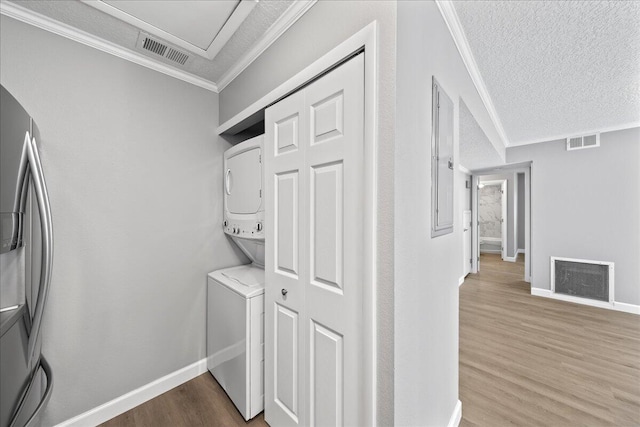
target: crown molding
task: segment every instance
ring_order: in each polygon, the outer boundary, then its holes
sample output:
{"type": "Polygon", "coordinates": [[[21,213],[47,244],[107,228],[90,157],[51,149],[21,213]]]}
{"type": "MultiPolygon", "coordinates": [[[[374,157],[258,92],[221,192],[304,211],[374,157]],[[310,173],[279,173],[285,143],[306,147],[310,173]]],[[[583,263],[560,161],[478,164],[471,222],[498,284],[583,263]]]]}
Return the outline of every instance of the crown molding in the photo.
{"type": "Polygon", "coordinates": [[[509,145],[509,148],[535,144],[560,140],[566,140],[567,138],[598,133],[605,133],[619,131],[636,128],[640,128],[640,122],[634,122],[613,126],[594,129],[590,129],[556,135],[544,136],[540,138],[513,142],[509,145]]]}
{"type": "Polygon", "coordinates": [[[194,85],[213,92],[219,92],[216,84],[200,77],[163,64],[134,51],[125,48],[83,31],[40,14],[8,1],[2,0],[0,4],[0,14],[4,15],[22,22],[61,36],[123,59],[194,85]]]}
{"type": "Polygon", "coordinates": [[[240,74],[268,48],[287,30],[315,4],[318,0],[296,0],[285,12],[265,33],[253,46],[250,50],[245,53],[233,66],[220,77],[217,84],[218,90],[221,91],[229,84],[240,74]]]}
{"type": "Polygon", "coordinates": [[[470,76],[497,132],[505,149],[510,146],[509,142],[497,112],[482,77],[457,14],[452,1],[446,0],[435,0],[438,8],[453,38],[459,52],[470,76]]]}

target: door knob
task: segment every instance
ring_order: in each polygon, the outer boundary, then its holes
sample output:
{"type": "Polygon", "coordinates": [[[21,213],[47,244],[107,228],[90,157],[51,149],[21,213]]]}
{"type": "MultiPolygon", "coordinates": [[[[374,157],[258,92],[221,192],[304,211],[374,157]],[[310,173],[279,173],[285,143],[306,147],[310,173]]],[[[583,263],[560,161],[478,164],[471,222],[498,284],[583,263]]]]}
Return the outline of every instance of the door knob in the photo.
{"type": "Polygon", "coordinates": [[[286,296],[288,292],[287,290],[283,288],[281,291],[281,292],[283,296],[286,296]]]}

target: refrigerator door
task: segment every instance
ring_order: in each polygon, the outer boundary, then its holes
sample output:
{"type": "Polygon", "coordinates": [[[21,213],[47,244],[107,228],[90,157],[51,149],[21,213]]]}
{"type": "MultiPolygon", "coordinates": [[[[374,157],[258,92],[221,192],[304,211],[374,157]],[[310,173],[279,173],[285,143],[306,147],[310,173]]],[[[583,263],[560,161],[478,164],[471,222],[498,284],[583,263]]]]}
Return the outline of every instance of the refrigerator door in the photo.
{"type": "MultiPolygon", "coordinates": [[[[2,280],[0,291],[10,286],[21,289],[22,299],[13,307],[5,307],[0,313],[0,382],[1,386],[0,405],[0,427],[21,427],[33,425],[37,422],[37,416],[47,403],[52,387],[51,370],[41,354],[41,333],[43,316],[51,278],[53,251],[52,217],[44,175],[34,133],[39,134],[33,121],[26,112],[4,87],[0,86],[1,105],[0,132],[2,140],[0,145],[1,187],[0,206],[2,218],[2,249],[0,255],[3,266],[10,265],[4,262],[13,254],[25,258],[25,274],[3,275],[3,279],[10,277],[15,280],[2,280]],[[29,227],[25,227],[25,215],[29,218],[29,227]],[[24,241],[26,249],[12,252],[22,246],[24,241]],[[39,228],[35,219],[39,218],[39,228]]],[[[20,263],[14,263],[14,267],[19,268],[20,263]]]]}
{"type": "Polygon", "coordinates": [[[30,130],[30,117],[20,104],[4,87],[0,86],[0,171],[1,175],[0,184],[0,254],[22,247],[22,236],[20,232],[22,217],[22,212],[19,211],[20,195],[18,191],[21,186],[21,158],[23,154],[23,144],[25,133],[30,130]]]}

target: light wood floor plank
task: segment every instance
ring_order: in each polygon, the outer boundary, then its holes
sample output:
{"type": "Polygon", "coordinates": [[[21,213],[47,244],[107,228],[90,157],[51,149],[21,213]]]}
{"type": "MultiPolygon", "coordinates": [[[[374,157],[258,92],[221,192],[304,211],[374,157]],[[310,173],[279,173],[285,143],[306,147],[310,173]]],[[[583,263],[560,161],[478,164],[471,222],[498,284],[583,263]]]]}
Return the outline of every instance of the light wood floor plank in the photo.
{"type": "Polygon", "coordinates": [[[262,413],[248,422],[244,420],[224,391],[213,377],[207,372],[177,387],[102,424],[102,427],[213,427],[221,426],[228,427],[242,426],[259,427],[267,426],[262,413]]]}
{"type": "Polygon", "coordinates": [[[460,397],[463,404],[462,426],[629,426],[640,426],[640,316],[531,296],[529,284],[523,281],[524,267],[522,256],[517,263],[502,262],[498,255],[481,255],[481,273],[468,276],[460,289],[460,397]]]}

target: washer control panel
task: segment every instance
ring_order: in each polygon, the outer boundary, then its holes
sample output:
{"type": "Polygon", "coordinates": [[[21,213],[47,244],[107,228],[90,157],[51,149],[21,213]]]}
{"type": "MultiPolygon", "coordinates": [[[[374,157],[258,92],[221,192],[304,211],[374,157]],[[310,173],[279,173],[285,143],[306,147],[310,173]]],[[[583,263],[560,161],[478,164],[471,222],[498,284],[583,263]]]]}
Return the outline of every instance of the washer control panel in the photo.
{"type": "Polygon", "coordinates": [[[264,227],[262,218],[251,220],[239,220],[231,221],[226,219],[223,223],[223,228],[224,232],[232,236],[253,239],[264,239],[264,227]]]}

